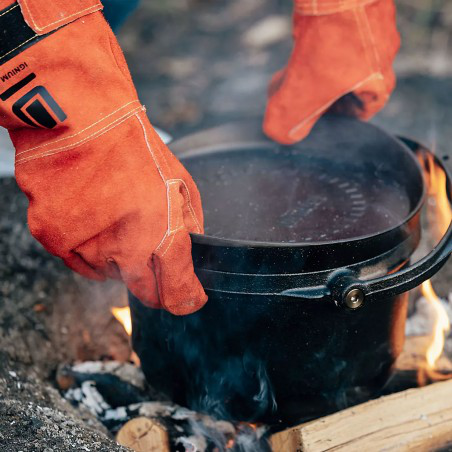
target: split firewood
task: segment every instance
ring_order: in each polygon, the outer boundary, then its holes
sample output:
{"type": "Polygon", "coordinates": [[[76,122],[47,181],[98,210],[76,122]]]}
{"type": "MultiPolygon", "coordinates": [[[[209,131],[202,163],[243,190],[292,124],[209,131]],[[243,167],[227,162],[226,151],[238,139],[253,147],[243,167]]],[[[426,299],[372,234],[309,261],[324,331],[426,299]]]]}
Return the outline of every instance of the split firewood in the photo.
{"type": "Polygon", "coordinates": [[[429,396],[434,401],[436,397],[446,402],[452,390],[452,381],[445,386],[436,384],[428,388],[404,390],[426,385],[438,380],[445,380],[452,376],[452,362],[444,355],[438,360],[435,371],[428,368],[425,357],[431,338],[426,336],[407,337],[403,352],[395,363],[393,375],[385,388],[385,393],[390,395],[299,426],[273,435],[271,442],[274,452],[311,451],[320,451],[328,449],[353,451],[365,448],[369,451],[386,450],[430,450],[438,445],[443,445],[452,440],[452,436],[448,432],[452,425],[452,405],[445,404],[445,411],[441,412],[443,406],[434,403],[430,406],[429,396]]]}
{"type": "MultiPolygon", "coordinates": [[[[383,397],[301,425],[273,435],[271,439],[272,452],[317,452],[329,450],[350,452],[402,451],[428,452],[452,444],[452,380],[404,391],[383,397]]],[[[412,355],[406,355],[398,365],[409,369],[413,362],[418,363],[420,359],[414,358],[418,353],[413,351],[412,355]]],[[[451,366],[445,360],[443,366],[451,366]]]]}
{"type": "Polygon", "coordinates": [[[131,449],[137,452],[169,452],[170,450],[168,433],[166,431],[160,424],[153,420],[143,417],[138,417],[126,423],[118,432],[116,439],[118,443],[131,449]]]}

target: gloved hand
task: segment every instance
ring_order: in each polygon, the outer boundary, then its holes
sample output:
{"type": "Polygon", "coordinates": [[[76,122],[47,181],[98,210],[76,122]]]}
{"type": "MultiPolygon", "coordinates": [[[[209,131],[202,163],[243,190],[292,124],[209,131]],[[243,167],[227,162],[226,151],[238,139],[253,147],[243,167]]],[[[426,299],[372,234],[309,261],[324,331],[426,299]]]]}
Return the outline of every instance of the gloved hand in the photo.
{"type": "Polygon", "coordinates": [[[264,130],[267,135],[283,144],[291,144],[302,139],[308,134],[315,123],[330,107],[366,119],[378,112],[385,104],[395,85],[395,78],[392,68],[392,64],[399,47],[400,41],[395,22],[395,8],[392,0],[294,0],[293,32],[294,46],[287,67],[274,75],[269,88],[269,98],[264,121],[264,130]],[[350,93],[355,95],[342,97],[350,93]]]}
{"type": "Polygon", "coordinates": [[[98,0],[20,0],[0,16],[0,26],[9,30],[12,18],[16,18],[14,42],[0,40],[2,51],[1,64],[0,124],[8,129],[16,150],[16,180],[29,199],[28,221],[31,232],[49,252],[62,258],[69,267],[87,277],[100,280],[110,277],[123,279],[131,291],[148,306],[162,307],[175,314],[188,314],[203,306],[208,299],[194,273],[189,232],[203,233],[203,219],[200,196],[192,178],[154,132],[138,99],[122,53],[113,34],[99,11],[102,7],[98,0]]]}

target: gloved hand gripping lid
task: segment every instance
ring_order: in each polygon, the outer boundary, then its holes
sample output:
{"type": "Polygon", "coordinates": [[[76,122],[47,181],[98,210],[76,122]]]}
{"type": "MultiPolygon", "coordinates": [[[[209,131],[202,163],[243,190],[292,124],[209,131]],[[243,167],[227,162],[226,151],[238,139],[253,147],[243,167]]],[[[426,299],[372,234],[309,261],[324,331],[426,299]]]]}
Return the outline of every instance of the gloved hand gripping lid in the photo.
{"type": "Polygon", "coordinates": [[[351,105],[336,105],[337,109],[345,110],[363,119],[368,119],[384,106],[395,85],[395,77],[391,66],[400,44],[399,36],[396,28],[394,0],[295,0],[293,19],[293,50],[286,68],[275,74],[269,87],[269,98],[264,123],[264,131],[272,138],[282,143],[289,144],[299,141],[305,137],[319,118],[338,101],[343,104],[349,101],[351,97],[343,98],[345,94],[353,93],[355,102],[351,105]]]}

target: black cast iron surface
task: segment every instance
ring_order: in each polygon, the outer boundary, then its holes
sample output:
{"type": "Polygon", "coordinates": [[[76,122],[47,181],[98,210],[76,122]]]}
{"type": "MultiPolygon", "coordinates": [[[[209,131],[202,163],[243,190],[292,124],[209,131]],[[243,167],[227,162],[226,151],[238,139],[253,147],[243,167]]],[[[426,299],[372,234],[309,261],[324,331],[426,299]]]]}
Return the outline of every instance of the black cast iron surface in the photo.
{"type": "Polygon", "coordinates": [[[451,251],[451,228],[432,253],[410,267],[408,261],[420,238],[419,217],[424,195],[422,174],[413,152],[428,152],[414,143],[398,141],[375,127],[344,118],[329,118],[319,123],[304,145],[292,148],[279,148],[260,137],[259,141],[231,140],[231,128],[216,130],[216,136],[224,137],[223,144],[205,146],[212,138],[208,132],[174,143],[173,150],[188,149],[181,159],[195,177],[207,207],[208,230],[221,236],[193,236],[193,254],[196,271],[209,297],[207,305],[201,311],[186,317],[176,317],[166,312],[147,309],[131,294],[133,346],[140,358],[146,377],[157,388],[179,403],[220,416],[271,423],[291,423],[318,416],[367,399],[378,392],[388,377],[391,366],[402,349],[408,297],[406,291],[434,274],[445,262],[451,251]],[[345,225],[355,206],[334,184],[317,185],[321,172],[333,177],[333,167],[345,178],[346,171],[336,154],[339,149],[343,155],[348,149],[353,158],[345,157],[365,202],[364,215],[353,224],[362,226],[362,235],[349,236],[348,228],[335,228],[334,217],[342,215],[345,225]],[[333,193],[334,208],[323,202],[311,210],[298,203],[291,211],[295,197],[309,195],[310,187],[302,182],[304,173],[323,194],[333,193]],[[231,225],[221,226],[221,212],[216,210],[215,197],[222,197],[230,221],[251,207],[257,218],[237,219],[238,233],[231,225]],[[341,307],[348,291],[359,288],[364,295],[364,305],[353,311],[341,307]],[[271,188],[274,184],[283,198],[275,212],[268,201],[271,188]],[[271,173],[271,161],[277,166],[280,158],[282,163],[268,190],[264,184],[266,171],[271,173]],[[316,239],[306,243],[302,223],[315,234],[315,224],[319,224],[316,239]],[[277,223],[288,209],[296,224],[292,229],[286,221],[277,223]],[[247,189],[247,183],[255,183],[258,178],[261,190],[247,189]],[[327,231],[330,242],[320,239],[322,224],[327,231]],[[388,207],[379,209],[377,204],[389,199],[388,207]],[[300,237],[295,243],[290,243],[298,229],[300,237]],[[273,222],[280,224],[275,230],[267,231],[273,222]],[[331,221],[323,221],[323,213],[332,216],[331,221]],[[207,168],[218,172],[212,178],[207,168]],[[223,189],[235,195],[224,197],[223,189]],[[250,152],[252,169],[247,169],[250,152]],[[246,232],[251,224],[253,236],[246,232]],[[285,198],[284,187],[291,191],[285,198]],[[226,179],[219,178],[218,170],[226,179]],[[380,190],[387,183],[388,189],[380,190]]]}
{"type": "Polygon", "coordinates": [[[195,267],[205,270],[244,273],[272,274],[318,272],[361,263],[397,250],[399,262],[409,258],[419,241],[419,212],[424,193],[420,168],[412,153],[399,141],[374,126],[348,118],[330,116],[321,120],[305,141],[290,147],[279,146],[262,136],[260,120],[221,127],[189,136],[171,144],[171,148],[192,174],[200,189],[205,214],[206,234],[192,236],[195,267]],[[304,208],[311,198],[319,200],[319,194],[324,200],[309,208],[304,208]],[[340,188],[336,185],[350,184],[350,188],[340,188]],[[359,197],[359,212],[354,197],[359,197]]]}
{"type": "MultiPolygon", "coordinates": [[[[280,146],[264,138],[254,144],[243,145],[232,143],[225,149],[212,147],[203,151],[187,150],[179,156],[196,182],[202,195],[206,236],[246,241],[284,243],[312,243],[341,241],[376,235],[401,225],[419,205],[423,194],[421,174],[412,153],[399,142],[376,127],[347,118],[329,117],[319,122],[308,138],[293,146],[280,146]]],[[[184,147],[176,143],[173,147],[184,147]]]]}
{"type": "Polygon", "coordinates": [[[130,296],[133,329],[132,340],[134,349],[140,358],[143,370],[149,382],[179,404],[225,418],[273,423],[293,423],[321,415],[368,399],[382,387],[388,376],[391,365],[403,348],[405,319],[408,299],[407,294],[367,305],[356,312],[340,310],[330,303],[288,298],[278,300],[270,296],[231,295],[208,292],[209,300],[205,307],[197,313],[184,317],[176,317],[166,312],[149,309],[134,297],[130,296]]]}

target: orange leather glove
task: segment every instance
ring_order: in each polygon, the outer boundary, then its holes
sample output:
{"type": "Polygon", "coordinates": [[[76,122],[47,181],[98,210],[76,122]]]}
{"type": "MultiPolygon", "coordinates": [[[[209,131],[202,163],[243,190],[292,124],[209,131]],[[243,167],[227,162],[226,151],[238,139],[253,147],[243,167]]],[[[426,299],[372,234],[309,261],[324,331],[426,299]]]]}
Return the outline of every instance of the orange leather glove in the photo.
{"type": "Polygon", "coordinates": [[[284,144],[291,144],[302,139],[308,134],[315,123],[334,104],[335,109],[366,119],[378,112],[385,104],[395,85],[395,77],[391,67],[400,43],[395,21],[395,8],[392,0],[295,0],[293,23],[294,48],[286,68],[274,75],[269,88],[269,98],[264,121],[264,132],[273,139],[284,144]],[[350,93],[355,95],[342,97],[350,93]]]}
{"type": "Polygon", "coordinates": [[[131,291],[147,305],[157,308],[162,307],[175,314],[188,314],[203,306],[207,298],[201,285],[194,273],[189,232],[203,233],[203,219],[200,196],[190,175],[162,142],[151,126],[137,97],[125,60],[116,40],[100,11],[102,6],[98,0],[21,0],[0,13],[0,25],[16,32],[14,39],[21,35],[21,43],[2,42],[1,68],[0,124],[8,129],[16,150],[16,180],[29,199],[28,221],[31,232],[49,252],[62,258],[69,267],[87,277],[100,280],[110,277],[123,279],[131,291]]]}

